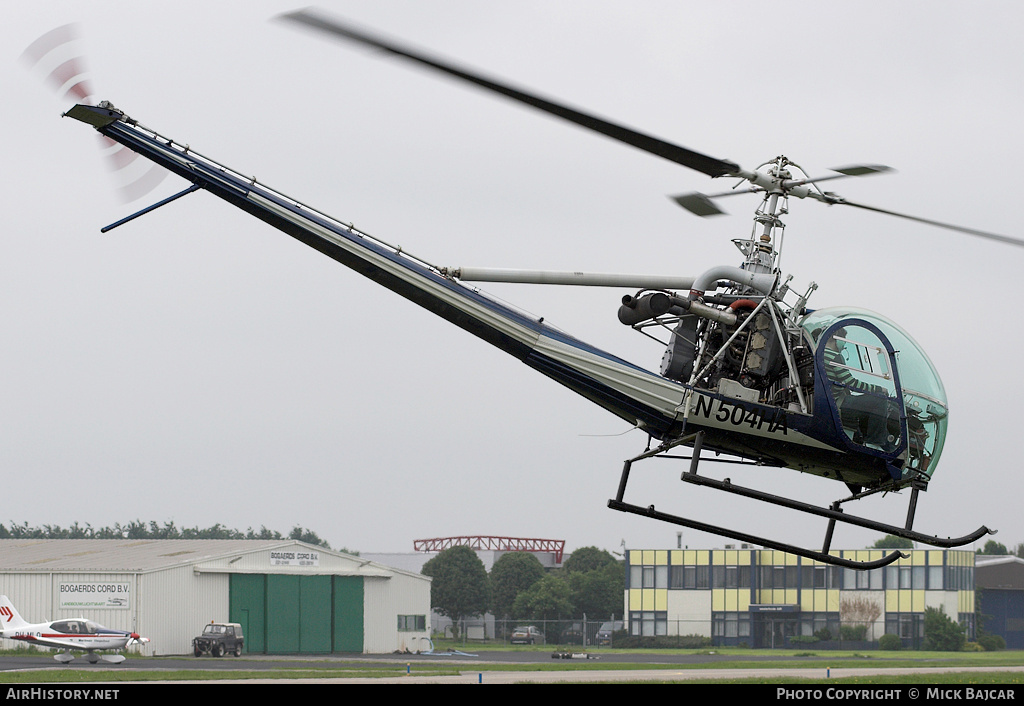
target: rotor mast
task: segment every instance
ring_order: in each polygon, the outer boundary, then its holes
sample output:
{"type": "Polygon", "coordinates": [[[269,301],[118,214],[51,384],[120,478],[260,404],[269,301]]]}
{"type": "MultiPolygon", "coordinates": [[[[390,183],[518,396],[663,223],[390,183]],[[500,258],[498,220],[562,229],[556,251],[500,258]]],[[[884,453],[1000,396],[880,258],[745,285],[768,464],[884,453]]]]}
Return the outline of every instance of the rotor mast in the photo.
{"type": "Polygon", "coordinates": [[[754,216],[754,228],[750,239],[746,241],[738,240],[734,242],[745,256],[743,269],[759,273],[775,273],[779,271],[778,262],[781,251],[785,225],[780,216],[788,214],[788,192],[793,183],[791,172],[786,168],[793,164],[786,156],[780,155],[773,160],[762,165],[758,169],[768,166],[767,173],[756,171],[751,175],[740,174],[764,189],[764,197],[754,216]]]}

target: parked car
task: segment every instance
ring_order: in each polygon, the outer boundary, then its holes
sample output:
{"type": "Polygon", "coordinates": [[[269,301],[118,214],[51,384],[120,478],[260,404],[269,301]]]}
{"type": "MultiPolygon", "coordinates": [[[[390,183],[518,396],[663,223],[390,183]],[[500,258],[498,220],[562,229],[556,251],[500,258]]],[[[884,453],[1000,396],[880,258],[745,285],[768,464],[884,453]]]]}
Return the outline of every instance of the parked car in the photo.
{"type": "Polygon", "coordinates": [[[544,643],[544,635],[536,626],[522,626],[514,628],[510,640],[511,644],[531,644],[544,643]]]}
{"type": "Polygon", "coordinates": [[[561,643],[566,644],[573,644],[582,645],[584,641],[584,624],[579,622],[574,622],[562,631],[561,636],[561,643]]]}
{"type": "Polygon", "coordinates": [[[622,630],[624,626],[623,621],[606,621],[601,625],[596,634],[596,644],[600,646],[610,646],[612,643],[612,637],[614,632],[622,630]]]}
{"type": "Polygon", "coordinates": [[[236,623],[211,623],[206,625],[201,635],[193,639],[193,648],[194,656],[199,657],[204,654],[210,654],[216,657],[222,657],[226,654],[232,654],[237,657],[241,655],[244,645],[244,638],[241,625],[236,623]]]}

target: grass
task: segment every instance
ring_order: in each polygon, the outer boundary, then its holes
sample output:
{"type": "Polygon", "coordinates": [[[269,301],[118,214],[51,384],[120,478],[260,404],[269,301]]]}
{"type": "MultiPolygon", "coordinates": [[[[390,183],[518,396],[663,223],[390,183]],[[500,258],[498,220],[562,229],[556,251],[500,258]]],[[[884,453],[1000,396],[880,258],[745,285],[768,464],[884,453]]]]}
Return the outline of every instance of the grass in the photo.
{"type": "MultiPolygon", "coordinates": [[[[255,671],[212,672],[199,670],[118,672],[107,670],[100,672],[37,671],[12,673],[0,675],[0,684],[88,683],[104,683],[160,681],[217,681],[222,679],[241,680],[297,680],[359,678],[391,678],[405,675],[405,669],[375,669],[371,667],[348,670],[342,673],[337,670],[296,669],[255,671]]],[[[916,675],[879,675],[868,677],[858,677],[823,679],[789,678],[785,677],[740,679],[734,678],[692,680],[666,679],[621,680],[588,683],[683,683],[699,685],[704,684],[772,684],[794,686],[819,684],[840,685],[910,685],[933,684],[962,685],[993,685],[1024,684],[1024,675],[1016,673],[965,673],[947,672],[923,677],[916,675]]],[[[417,676],[456,676],[468,672],[453,665],[447,668],[418,669],[413,672],[417,676]]],[[[488,666],[488,671],[510,671],[512,666],[497,670],[488,666]]]]}
{"type": "Polygon", "coordinates": [[[687,680],[617,680],[613,682],[586,682],[590,684],[608,683],[623,684],[683,684],[692,685],[729,684],[743,684],[774,685],[792,687],[806,687],[827,684],[831,687],[850,686],[907,685],[907,686],[940,685],[1000,686],[1024,683],[1024,679],[1017,675],[962,673],[945,673],[927,676],[924,680],[920,675],[881,675],[869,677],[836,678],[824,680],[797,678],[717,679],[687,680]]]}
{"type": "MultiPolygon", "coordinates": [[[[500,663],[472,666],[449,661],[443,663],[420,661],[412,662],[412,673],[417,676],[454,676],[472,671],[503,672],[526,672],[621,671],[628,683],[627,673],[634,670],[751,669],[770,667],[776,669],[837,669],[869,666],[887,669],[918,667],[940,667],[944,669],[1024,666],[1024,651],[968,652],[873,651],[869,653],[834,651],[820,653],[804,650],[756,650],[737,648],[723,648],[711,650],[630,650],[631,654],[713,654],[724,659],[692,664],[615,663],[615,653],[594,651],[601,659],[583,661],[555,660],[530,663],[500,663]]],[[[142,658],[132,654],[132,662],[144,661],[149,669],[70,669],[57,667],[0,673],[0,684],[43,683],[151,681],[201,681],[262,679],[290,680],[400,677],[406,674],[406,662],[351,660],[337,657],[282,661],[265,670],[172,670],[159,668],[162,658],[142,658]]],[[[946,672],[927,676],[927,683],[958,684],[1024,684],[1024,672],[966,673],[946,672]]],[[[829,684],[921,684],[921,675],[884,675],[827,680],[829,684]]],[[[779,684],[822,683],[822,680],[780,677],[776,679],[726,679],[701,680],[705,683],[766,683],[779,684]]],[[[521,651],[549,654],[557,649],[551,646],[516,648],[521,651]]],[[[461,647],[466,652],[484,654],[489,650],[461,647]]],[[[5,651],[5,654],[27,655],[25,651],[5,651]]]]}
{"type": "MultiPolygon", "coordinates": [[[[251,671],[235,670],[221,672],[209,670],[143,670],[121,671],[108,669],[94,671],[74,670],[38,670],[0,674],[0,683],[7,684],[30,683],[104,683],[158,681],[216,681],[228,679],[233,680],[295,680],[398,677],[406,673],[403,665],[401,669],[388,665],[367,666],[361,665],[350,669],[318,669],[308,667],[251,671]]],[[[415,670],[418,676],[448,675],[456,676],[463,671],[451,666],[433,669],[415,670]]]]}
{"type": "MultiPolygon", "coordinates": [[[[731,659],[697,665],[674,665],[675,668],[748,668],[765,666],[765,660],[771,660],[773,665],[798,667],[817,666],[847,667],[864,666],[865,662],[893,667],[928,666],[1024,666],[1024,651],[1006,650],[991,652],[949,652],[910,650],[890,651],[875,650],[867,651],[842,650],[784,649],[755,649],[736,647],[717,647],[697,649],[637,648],[628,650],[628,654],[663,655],[667,654],[714,655],[731,659]]],[[[490,651],[511,651],[550,654],[554,652],[586,652],[599,658],[598,663],[614,659],[615,652],[609,647],[589,648],[553,645],[513,646],[499,643],[485,644],[458,644],[450,640],[434,640],[435,651],[455,649],[465,652],[483,655],[490,651]]]]}

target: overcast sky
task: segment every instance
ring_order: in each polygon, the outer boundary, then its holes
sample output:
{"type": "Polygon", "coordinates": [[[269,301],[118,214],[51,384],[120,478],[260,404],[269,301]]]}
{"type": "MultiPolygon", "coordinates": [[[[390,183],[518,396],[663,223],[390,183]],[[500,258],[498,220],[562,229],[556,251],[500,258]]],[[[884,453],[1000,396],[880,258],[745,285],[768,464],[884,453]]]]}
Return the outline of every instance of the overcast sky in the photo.
{"type": "MultiPolygon", "coordinates": [[[[18,56],[34,39],[58,25],[77,21],[97,95],[164,135],[436,264],[691,275],[741,260],[730,240],[750,234],[754,197],[732,198],[728,217],[702,221],[675,206],[666,195],[731,186],[524,108],[367,51],[323,40],[272,19],[299,6],[283,2],[40,2],[8,6],[0,31],[5,179],[0,268],[0,460],[4,477],[1,523],[113,525],[139,519],[193,526],[311,528],[332,544],[368,552],[411,551],[414,539],[469,534],[564,539],[568,549],[592,544],[607,549],[676,547],[677,527],[609,510],[623,460],[642,451],[647,439],[626,424],[486,344],[202,191],[104,235],[98,229],[188,184],[171,177],[144,200],[122,204],[89,127],[59,116],[74,103],[56,95],[18,56]]],[[[835,183],[829,187],[859,202],[1020,237],[1017,168],[1024,160],[1020,130],[1024,85],[1024,9],[1015,3],[893,2],[834,3],[352,0],[320,4],[324,10],[672,142],[752,168],[783,153],[815,175],[855,162],[890,164],[898,173],[835,183]]],[[[905,327],[926,349],[943,377],[952,410],[945,454],[917,511],[916,530],[956,537],[987,523],[1009,547],[1024,541],[1019,421],[1024,392],[1023,250],[854,209],[792,202],[781,265],[799,290],[818,282],[811,306],[856,305],[883,313],[905,327]]],[[[652,460],[636,466],[626,501],[817,548],[826,523],[679,483],[680,466],[652,460]]],[[[663,350],[615,319],[621,291],[494,285],[485,289],[592,343],[655,371],[663,350]]],[[[824,504],[846,495],[843,485],[785,470],[723,468],[717,476],[824,504]]],[[[907,493],[864,501],[856,513],[900,525],[906,516],[907,493]]],[[[862,548],[880,536],[867,530],[839,528],[832,546],[862,548]]],[[[692,548],[722,547],[729,540],[685,530],[682,543],[692,548]]]]}

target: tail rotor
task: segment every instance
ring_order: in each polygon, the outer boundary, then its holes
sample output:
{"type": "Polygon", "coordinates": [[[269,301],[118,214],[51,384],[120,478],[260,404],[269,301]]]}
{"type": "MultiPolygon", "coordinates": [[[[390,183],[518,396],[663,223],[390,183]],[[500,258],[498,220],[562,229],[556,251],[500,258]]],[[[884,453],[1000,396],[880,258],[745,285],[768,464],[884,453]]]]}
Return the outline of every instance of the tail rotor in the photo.
{"type": "MultiPolygon", "coordinates": [[[[22,52],[21,61],[33,70],[43,74],[44,80],[62,99],[89,104],[96,102],[90,74],[83,56],[82,42],[77,24],[72,23],[55,28],[40,36],[22,52]]],[[[101,153],[109,169],[117,176],[119,199],[126,204],[141,198],[156,188],[167,174],[165,169],[144,160],[136,164],[137,154],[112,140],[100,135],[101,153]]]]}

